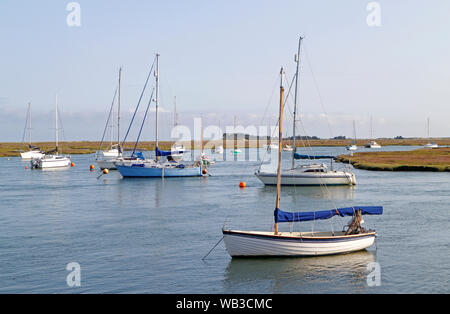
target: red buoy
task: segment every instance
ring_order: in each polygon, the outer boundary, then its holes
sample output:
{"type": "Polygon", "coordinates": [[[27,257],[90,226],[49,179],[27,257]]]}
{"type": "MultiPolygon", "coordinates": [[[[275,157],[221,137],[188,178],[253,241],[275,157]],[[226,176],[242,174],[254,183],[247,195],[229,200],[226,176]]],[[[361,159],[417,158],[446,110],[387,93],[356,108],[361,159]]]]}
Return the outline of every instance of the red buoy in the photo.
{"type": "Polygon", "coordinates": [[[93,169],[94,171],[94,167],[95,168],[93,164],[91,164],[90,167],[91,172],[93,169]]]}
{"type": "Polygon", "coordinates": [[[72,167],[74,167],[75,164],[73,162],[69,165],[72,167]]]}
{"type": "Polygon", "coordinates": [[[242,181],[242,182],[239,183],[239,187],[244,188],[246,187],[246,183],[242,181]]]}

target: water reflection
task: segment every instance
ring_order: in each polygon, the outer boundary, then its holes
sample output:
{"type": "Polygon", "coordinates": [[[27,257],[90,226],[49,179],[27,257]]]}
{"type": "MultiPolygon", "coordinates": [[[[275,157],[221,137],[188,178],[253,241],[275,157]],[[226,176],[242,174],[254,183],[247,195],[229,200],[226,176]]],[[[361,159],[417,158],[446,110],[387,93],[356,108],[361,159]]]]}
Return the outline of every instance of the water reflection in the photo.
{"type": "Polygon", "coordinates": [[[316,293],[331,292],[344,293],[348,291],[357,292],[364,291],[367,287],[366,279],[368,273],[366,268],[369,263],[376,261],[376,256],[371,252],[365,250],[349,254],[318,257],[292,258],[235,258],[230,261],[225,271],[224,288],[226,293],[250,293],[260,291],[267,291],[271,293],[316,293]]]}
{"type": "MultiPolygon", "coordinates": [[[[291,198],[294,202],[298,199],[302,199],[306,198],[313,199],[322,199],[345,200],[353,200],[355,196],[356,186],[330,186],[325,189],[325,188],[313,186],[283,186],[282,189],[283,197],[291,198]]],[[[275,186],[269,186],[263,185],[259,191],[259,193],[264,194],[269,194],[274,195],[276,188],[275,186]]]]}

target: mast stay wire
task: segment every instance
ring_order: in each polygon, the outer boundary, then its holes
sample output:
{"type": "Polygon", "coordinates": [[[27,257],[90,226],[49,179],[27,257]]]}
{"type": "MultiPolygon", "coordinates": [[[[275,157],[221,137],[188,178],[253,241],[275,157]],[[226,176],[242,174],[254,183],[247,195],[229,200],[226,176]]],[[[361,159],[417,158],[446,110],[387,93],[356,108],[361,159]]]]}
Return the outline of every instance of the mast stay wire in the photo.
{"type": "MultiPolygon", "coordinates": [[[[305,146],[305,142],[301,136],[300,135],[300,140],[302,144],[305,148],[311,152],[311,154],[307,156],[311,163],[313,159],[309,156],[314,154],[305,128],[300,114],[298,116],[298,120],[300,123],[302,130],[305,135],[306,144],[305,146]]],[[[325,197],[329,199],[335,209],[337,210],[337,206],[333,198],[331,193],[321,177],[319,177],[320,186],[323,194],[325,197]]],[[[332,230],[333,234],[334,233],[333,228],[333,223],[331,218],[330,222],[332,230]]],[[[296,187],[294,184],[294,191],[296,194],[296,187]]],[[[331,128],[329,122],[328,125],[331,133],[331,128]]],[[[296,130],[297,130],[297,124],[294,122],[296,130]]],[[[322,108],[325,113],[325,111],[323,105],[322,104],[322,108]]],[[[289,93],[288,93],[287,97],[291,94],[289,93]]],[[[286,100],[287,104],[288,100],[286,100]]],[[[328,123],[328,118],[327,121],[328,123]]]]}

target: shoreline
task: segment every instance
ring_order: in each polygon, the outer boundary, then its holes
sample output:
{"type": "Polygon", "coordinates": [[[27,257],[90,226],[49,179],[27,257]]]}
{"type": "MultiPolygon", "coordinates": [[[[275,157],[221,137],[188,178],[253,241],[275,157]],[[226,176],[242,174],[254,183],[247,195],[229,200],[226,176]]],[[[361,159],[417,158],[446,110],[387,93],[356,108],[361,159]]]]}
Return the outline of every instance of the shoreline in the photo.
{"type": "Polygon", "coordinates": [[[372,152],[366,152],[354,153],[353,156],[347,155],[339,155],[336,159],[337,162],[348,163],[352,164],[354,168],[359,169],[377,171],[420,171],[443,172],[450,172],[450,147],[443,147],[441,148],[428,149],[424,148],[410,151],[372,152]]]}
{"type": "MultiPolygon", "coordinates": [[[[100,142],[98,141],[66,141],[60,143],[59,147],[62,154],[91,154],[97,152],[100,142]]],[[[223,145],[224,148],[260,148],[268,142],[264,140],[236,140],[216,140],[208,141],[204,140],[203,149],[213,149],[218,145],[223,145]]],[[[340,140],[328,139],[319,139],[317,140],[296,140],[297,147],[302,147],[306,144],[312,147],[345,147],[351,143],[351,139],[340,140]]],[[[429,139],[421,138],[399,139],[381,139],[375,139],[381,146],[422,146],[429,142],[429,139]]],[[[16,142],[2,142],[0,145],[0,157],[13,157],[20,156],[19,152],[27,151],[28,144],[16,142]]],[[[55,148],[55,143],[50,140],[45,142],[34,142],[33,145],[38,147],[46,152],[55,148]]],[[[155,141],[143,141],[138,144],[137,150],[155,150],[155,141]]],[[[159,141],[159,148],[163,150],[170,150],[171,146],[176,142],[173,141],[159,141]]],[[[437,138],[432,140],[440,146],[450,146],[450,138],[437,138]]],[[[193,145],[194,149],[200,149],[201,141],[183,141],[180,143],[188,147],[193,145]]],[[[125,150],[134,149],[135,142],[126,142],[124,146],[125,150]]],[[[363,146],[371,140],[367,139],[361,139],[356,141],[357,146],[363,146]]],[[[284,139],[283,145],[292,145],[292,140],[284,139]]],[[[108,149],[109,143],[104,142],[102,148],[108,149]]]]}

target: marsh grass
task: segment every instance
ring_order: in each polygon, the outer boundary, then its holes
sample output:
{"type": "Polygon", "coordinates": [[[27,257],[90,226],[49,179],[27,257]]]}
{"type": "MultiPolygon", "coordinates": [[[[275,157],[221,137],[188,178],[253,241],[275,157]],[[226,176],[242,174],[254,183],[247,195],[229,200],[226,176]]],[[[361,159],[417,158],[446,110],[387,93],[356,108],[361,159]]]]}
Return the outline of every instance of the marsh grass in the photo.
{"type": "Polygon", "coordinates": [[[374,152],[368,152],[354,153],[353,156],[347,155],[339,155],[336,160],[340,162],[348,163],[350,162],[355,168],[368,170],[387,171],[450,171],[450,147],[442,147],[444,148],[428,149],[419,149],[411,151],[374,152]]]}

